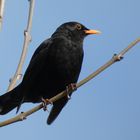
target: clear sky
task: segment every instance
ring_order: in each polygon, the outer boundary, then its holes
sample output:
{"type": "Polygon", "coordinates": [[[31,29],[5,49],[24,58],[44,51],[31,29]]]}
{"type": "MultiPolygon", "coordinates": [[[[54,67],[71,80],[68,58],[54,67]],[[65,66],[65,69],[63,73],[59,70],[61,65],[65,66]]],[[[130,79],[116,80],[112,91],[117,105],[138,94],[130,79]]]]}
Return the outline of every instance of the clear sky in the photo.
{"type": "MultiPolygon", "coordinates": [[[[0,139],[3,140],[36,140],[40,139],[51,140],[86,140],[140,140],[140,74],[139,76],[140,68],[140,44],[139,44],[126,54],[125,58],[120,62],[115,64],[106,70],[91,81],[79,89],[73,94],[72,98],[55,122],[50,126],[46,125],[46,121],[48,113],[41,110],[29,117],[25,121],[16,123],[2,128],[0,128],[0,139]]],[[[82,70],[79,79],[82,79],[95,70],[111,58],[114,53],[118,53],[132,41],[140,36],[140,0],[68,0],[70,1],[62,0],[57,1],[55,0],[36,0],[35,5],[35,10],[33,19],[32,34],[32,41],[29,48],[23,71],[24,73],[31,57],[34,51],[40,43],[51,35],[60,24],[69,21],[79,21],[89,28],[101,30],[103,34],[90,36],[85,39],[84,44],[85,55],[82,70]]],[[[9,79],[14,73],[18,63],[24,38],[23,33],[26,26],[28,7],[28,0],[10,0],[6,1],[2,31],[0,33],[0,94],[3,94],[6,90],[9,83],[9,79]]],[[[0,116],[0,122],[15,115],[15,110],[4,116],[0,116]]],[[[21,111],[26,111],[35,105],[32,104],[26,104],[22,106],[21,111]]]]}

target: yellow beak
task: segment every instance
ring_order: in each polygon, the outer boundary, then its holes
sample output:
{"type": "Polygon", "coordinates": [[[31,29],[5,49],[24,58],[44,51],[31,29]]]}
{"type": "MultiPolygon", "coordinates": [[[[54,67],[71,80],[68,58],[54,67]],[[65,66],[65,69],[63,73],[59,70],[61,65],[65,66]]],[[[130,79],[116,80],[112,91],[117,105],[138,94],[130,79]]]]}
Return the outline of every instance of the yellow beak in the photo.
{"type": "Polygon", "coordinates": [[[101,32],[97,30],[85,30],[85,32],[87,35],[90,34],[100,34],[101,32]]]}

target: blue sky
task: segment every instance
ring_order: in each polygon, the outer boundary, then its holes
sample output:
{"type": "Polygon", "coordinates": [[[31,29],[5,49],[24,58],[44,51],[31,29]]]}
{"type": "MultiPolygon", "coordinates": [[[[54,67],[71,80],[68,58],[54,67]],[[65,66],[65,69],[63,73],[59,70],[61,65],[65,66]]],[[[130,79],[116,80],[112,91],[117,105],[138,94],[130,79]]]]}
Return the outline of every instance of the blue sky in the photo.
{"type": "MultiPolygon", "coordinates": [[[[140,90],[140,74],[139,76],[140,66],[139,61],[140,57],[139,53],[140,51],[139,44],[126,54],[124,58],[121,62],[115,64],[106,70],[91,81],[76,91],[73,95],[71,100],[54,123],[50,126],[46,125],[46,121],[48,113],[41,110],[31,116],[25,121],[14,124],[1,128],[0,129],[0,137],[5,140],[12,139],[16,140],[35,139],[33,140],[44,139],[54,140],[57,139],[65,140],[78,139],[83,140],[87,139],[106,140],[133,140],[131,139],[140,140],[140,90]]],[[[101,30],[103,34],[90,36],[85,39],[84,44],[85,55],[82,69],[79,80],[82,79],[95,70],[111,58],[114,53],[118,53],[132,41],[140,36],[140,32],[139,28],[140,22],[139,8],[140,2],[139,0],[108,0],[104,1],[100,0],[72,0],[68,1],[62,0],[58,1],[50,0],[43,0],[39,1],[36,0],[35,5],[35,10],[33,19],[32,34],[32,41],[29,48],[23,71],[24,73],[31,57],[34,51],[42,41],[50,36],[60,24],[69,21],[79,21],[89,28],[101,30]]],[[[23,33],[26,26],[28,7],[28,0],[13,0],[11,1],[6,1],[2,31],[0,33],[0,94],[3,94],[6,90],[9,83],[9,79],[14,73],[18,63],[24,38],[23,33]]],[[[4,116],[0,116],[0,122],[15,115],[15,110],[4,116]]],[[[32,104],[24,104],[21,109],[21,111],[26,111],[35,105],[32,104]]]]}

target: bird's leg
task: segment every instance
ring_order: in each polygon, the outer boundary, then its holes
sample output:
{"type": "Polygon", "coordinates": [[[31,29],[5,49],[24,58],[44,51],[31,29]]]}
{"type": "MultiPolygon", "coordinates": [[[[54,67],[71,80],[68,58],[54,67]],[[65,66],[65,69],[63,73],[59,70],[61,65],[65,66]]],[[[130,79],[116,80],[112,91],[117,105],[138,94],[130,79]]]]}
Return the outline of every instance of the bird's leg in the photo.
{"type": "Polygon", "coordinates": [[[47,110],[48,112],[47,105],[50,104],[54,104],[48,99],[44,99],[42,96],[41,100],[43,105],[43,110],[46,111],[47,110]]]}
{"type": "Polygon", "coordinates": [[[76,90],[77,90],[77,88],[76,83],[72,83],[67,86],[66,87],[67,98],[70,99],[71,98],[69,94],[70,93],[76,90]]]}

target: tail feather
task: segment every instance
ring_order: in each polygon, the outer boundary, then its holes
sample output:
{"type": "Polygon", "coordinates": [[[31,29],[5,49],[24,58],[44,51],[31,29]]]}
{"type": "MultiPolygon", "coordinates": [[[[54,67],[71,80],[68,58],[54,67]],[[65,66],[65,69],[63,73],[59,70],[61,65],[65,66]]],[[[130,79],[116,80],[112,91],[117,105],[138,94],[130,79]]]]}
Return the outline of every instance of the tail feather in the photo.
{"type": "Polygon", "coordinates": [[[54,104],[51,111],[47,120],[47,124],[49,124],[50,125],[57,117],[60,113],[61,111],[68,101],[68,98],[66,97],[62,97],[64,98],[57,100],[59,101],[54,102],[54,104]]]}
{"type": "Polygon", "coordinates": [[[17,87],[10,91],[0,96],[0,115],[3,115],[9,112],[15,108],[20,104],[21,98],[20,96],[22,96],[18,93],[20,93],[19,90],[19,86],[17,86],[17,87]]]}

